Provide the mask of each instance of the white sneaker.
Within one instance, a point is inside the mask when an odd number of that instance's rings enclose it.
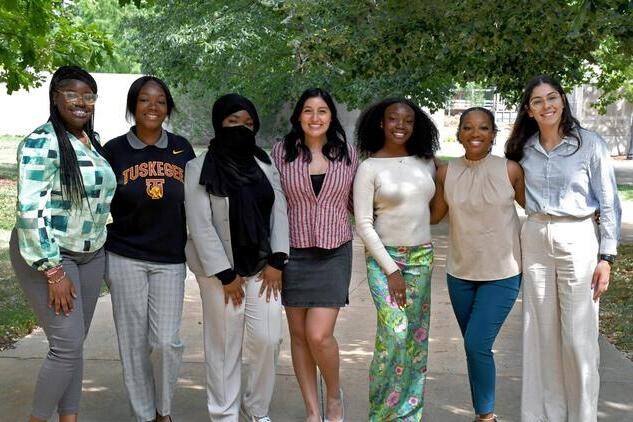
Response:
[[[250,422],[272,422],[271,418],[268,416],[259,416],[261,417],[251,415],[242,407],[240,407],[240,415]]]

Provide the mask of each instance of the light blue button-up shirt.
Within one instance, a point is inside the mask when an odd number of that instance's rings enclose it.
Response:
[[[600,253],[616,255],[617,251],[617,243],[620,237],[621,209],[613,167],[609,157],[607,143],[596,133],[579,128],[575,133],[581,135],[582,143],[577,152],[578,140],[572,136],[565,137],[558,145],[548,152],[540,145],[538,132],[526,142],[523,157],[521,161],[525,174],[526,200],[526,210],[527,214],[542,213],[557,216],[585,217],[593,214],[596,210],[600,210]]]

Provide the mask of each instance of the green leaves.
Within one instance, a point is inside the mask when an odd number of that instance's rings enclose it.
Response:
[[[104,57],[112,52],[112,42],[93,26],[84,26],[76,24],[69,12],[67,3],[62,1],[30,0],[10,0],[0,11],[0,82],[6,83],[9,93],[22,88],[28,88],[41,83],[40,72],[54,69],[59,66],[67,64],[76,64],[82,66],[93,66],[103,61]]]
[[[128,21],[143,70],[162,76],[177,87],[181,94],[210,102],[219,94],[234,90],[248,96],[272,119],[306,87],[319,86],[331,91],[337,100],[349,106],[363,108],[377,99],[393,95],[407,96],[430,109],[442,108],[456,86],[473,82],[495,87],[508,101],[517,101],[524,84],[532,76],[542,73],[558,77],[567,87],[593,81],[604,91],[601,105],[632,94],[633,0],[573,0],[562,2],[535,0],[528,2],[493,2],[486,0],[407,1],[403,0],[284,0],[218,0],[214,2],[171,0],[156,2]],[[198,113],[206,121],[210,110]]]

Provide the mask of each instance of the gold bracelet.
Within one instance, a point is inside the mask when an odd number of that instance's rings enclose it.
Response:
[[[50,279],[47,280],[48,284],[51,285],[57,284],[63,280],[66,276],[65,270],[60,277],[54,280]]]

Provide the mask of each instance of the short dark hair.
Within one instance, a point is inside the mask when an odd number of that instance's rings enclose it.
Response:
[[[416,104],[409,99],[393,97],[385,99],[372,105],[363,112],[359,118],[356,130],[356,140],[358,148],[361,154],[366,157],[380,150],[384,145],[384,132],[381,127],[384,117],[385,110],[391,105],[396,104],[404,104],[410,107],[414,112],[415,117],[414,122],[413,131],[409,139],[406,144],[406,148],[409,154],[424,158],[433,158],[435,153],[439,148],[439,133],[431,118]]]
[[[472,107],[464,110],[460,116],[456,134],[456,138],[459,143],[459,133],[461,129],[464,120],[467,115],[473,112],[481,112],[487,115],[492,125],[493,132],[496,134],[498,132],[498,128],[496,124],[495,119],[494,113],[490,110],[483,107],[475,106],[477,107]]]
[[[529,116],[528,112],[530,99],[533,91],[536,87],[542,84],[547,84],[553,87],[560,95],[563,100],[563,109],[560,124],[563,136],[574,136],[578,142],[578,146],[575,152],[579,149],[582,142],[581,138],[573,134],[573,130],[581,127],[577,119],[573,116],[564,91],[560,83],[555,79],[545,75],[539,75],[529,80],[523,91],[521,100],[513,127],[505,146],[505,155],[508,159],[519,162],[523,157],[523,150],[526,143],[530,137],[539,131],[538,125],[535,119]]]
[[[146,75],[135,80],[131,85],[128,92],[127,98],[126,115],[126,119],[130,122],[134,121],[134,119],[138,97],[142,88],[149,82],[153,82],[159,85],[165,94],[167,102],[167,116],[171,117],[172,111],[176,110],[175,103],[168,87],[164,81],[154,76]]]
[[[347,165],[351,164],[345,132],[340,122],[335,104],[331,95],[326,91],[320,88],[309,88],[303,92],[295,105],[290,119],[291,127],[290,131],[284,136],[283,143],[286,162],[293,162],[301,152],[305,161],[310,162],[312,157],[309,149],[305,144],[305,135],[301,126],[299,119],[306,101],[311,98],[317,97],[322,98],[329,108],[331,115],[331,121],[326,134],[326,142],[322,149],[323,154],[331,161],[339,161],[346,159]]]

